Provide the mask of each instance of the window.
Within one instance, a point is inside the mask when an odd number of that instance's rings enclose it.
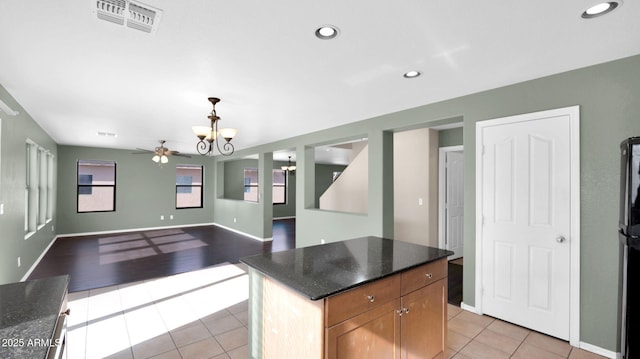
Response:
[[[258,202],[258,172],[257,168],[244,168],[244,200],[247,201]]]
[[[176,209],[191,208],[203,208],[203,166],[197,165],[179,165],[176,166]]]
[[[116,173],[116,165],[115,161],[79,160],[77,164],[77,210],[79,213],[90,212],[102,212],[115,211]]]
[[[24,230],[27,235],[34,233],[52,219],[54,206],[53,201],[53,154],[38,145],[31,140],[27,140],[26,144],[25,161],[26,172],[25,173],[25,215]]]
[[[286,194],[287,190],[286,186],[286,172],[280,169],[274,169],[273,172],[272,204],[286,204]],[[244,168],[244,200],[247,201],[258,202],[258,170],[255,168]]]
[[[287,177],[286,172],[280,169],[274,169],[273,172],[273,199],[272,197],[273,204],[286,204],[286,198],[287,186],[286,181]]]

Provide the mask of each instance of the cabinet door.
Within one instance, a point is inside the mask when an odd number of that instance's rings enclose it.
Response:
[[[396,299],[372,310],[368,311],[332,327],[327,328],[326,339],[326,359],[399,359],[400,323],[400,316],[396,313],[400,306],[400,300]]]
[[[404,312],[401,318],[402,348],[401,359],[443,358],[446,344],[447,322],[447,287],[445,278],[401,297]]]

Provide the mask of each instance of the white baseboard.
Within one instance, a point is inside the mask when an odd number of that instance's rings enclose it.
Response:
[[[285,216],[281,217],[273,217],[273,220],[277,220],[290,219],[294,219],[297,217],[295,216]]]
[[[475,307],[468,305],[463,302],[461,302],[461,309],[480,315],[481,313],[478,312]]]
[[[50,242],[40,255],[25,274],[20,281],[22,282],[26,281],[31,274],[54,243],[58,237],[59,236],[55,236]]]
[[[215,225],[214,223],[199,223],[197,224],[187,224],[166,226],[156,227],[151,227],[137,228],[127,229],[109,230],[105,231],[85,232],[75,233],[59,234],[58,237],[73,237],[77,236],[98,235],[106,234],[125,233],[142,231],[151,230],[157,230],[178,228],[206,226]]]
[[[213,225],[217,226],[224,229],[240,234],[251,238],[261,242],[268,242],[273,240],[273,238],[272,237],[268,238],[262,238],[243,232],[217,223],[213,223]]]
[[[602,356],[613,359],[621,359],[622,357],[621,353],[614,352],[585,342],[581,342],[579,343],[580,347],[579,348],[583,350],[591,352]]]

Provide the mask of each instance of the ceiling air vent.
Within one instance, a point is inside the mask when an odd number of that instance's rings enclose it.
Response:
[[[120,25],[124,25],[128,27],[149,33],[155,33],[163,11],[136,1],[118,0],[97,0],[96,2],[98,19],[108,21]]]

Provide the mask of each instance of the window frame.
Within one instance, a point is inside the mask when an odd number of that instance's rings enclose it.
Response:
[[[77,213],[99,213],[114,212],[116,211],[117,187],[117,162],[113,160],[76,160],[76,209]],[[91,188],[91,193],[93,193],[93,187],[100,188],[113,188],[112,201],[112,209],[102,210],[80,211],[80,202],[81,188]],[[79,171],[81,162],[85,163],[108,164],[113,164],[113,184],[80,184],[79,182],[80,175]]]
[[[176,165],[176,174],[175,197],[175,206],[176,210],[183,209],[204,208],[204,172],[205,170],[203,165],[177,164]],[[193,184],[193,180],[190,185],[178,184],[178,167],[196,168],[200,168],[200,184]],[[181,188],[188,188],[192,191],[188,193],[193,193],[193,188],[199,188],[200,190],[199,206],[178,206],[178,196],[181,192],[178,190]],[[181,193],[186,193],[185,191]]]
[[[280,169],[272,169],[272,205],[286,205],[288,197],[288,172]],[[251,167],[245,167],[243,170],[244,177],[243,175],[243,193],[248,193],[247,189],[255,188],[258,192],[256,201],[244,198],[244,201],[255,203],[259,203],[259,172],[257,168]],[[283,202],[275,202],[275,196],[273,196],[273,192],[276,187],[284,189],[284,197]],[[255,171],[256,173],[257,182],[255,184],[247,183],[246,178],[247,180],[246,171]],[[284,172],[284,184],[276,184],[273,180],[273,176],[279,172]]]
[[[287,171],[280,169],[273,169],[272,176],[276,177],[275,176],[276,173],[281,172],[283,173],[284,183],[282,184],[276,184],[272,177],[272,204],[277,205],[285,205],[287,204],[288,194],[288,171]],[[282,202],[275,202],[275,196],[274,194],[276,187],[281,188],[279,187],[283,188],[284,197]]]
[[[52,221],[54,204],[53,185],[54,178],[53,173],[54,155],[49,151],[28,138],[25,140],[25,194],[24,231],[26,239],[41,229],[48,223]]]
[[[243,170],[243,195],[251,191],[247,189],[256,188],[256,199],[255,201],[248,199],[246,199],[246,195],[244,198],[243,196],[244,201],[255,203],[259,203],[259,175],[258,168],[252,167],[245,167]],[[246,179],[248,178],[246,174],[248,170],[251,171],[255,171],[256,173],[256,178],[257,180],[255,184],[249,183],[247,183]]]

